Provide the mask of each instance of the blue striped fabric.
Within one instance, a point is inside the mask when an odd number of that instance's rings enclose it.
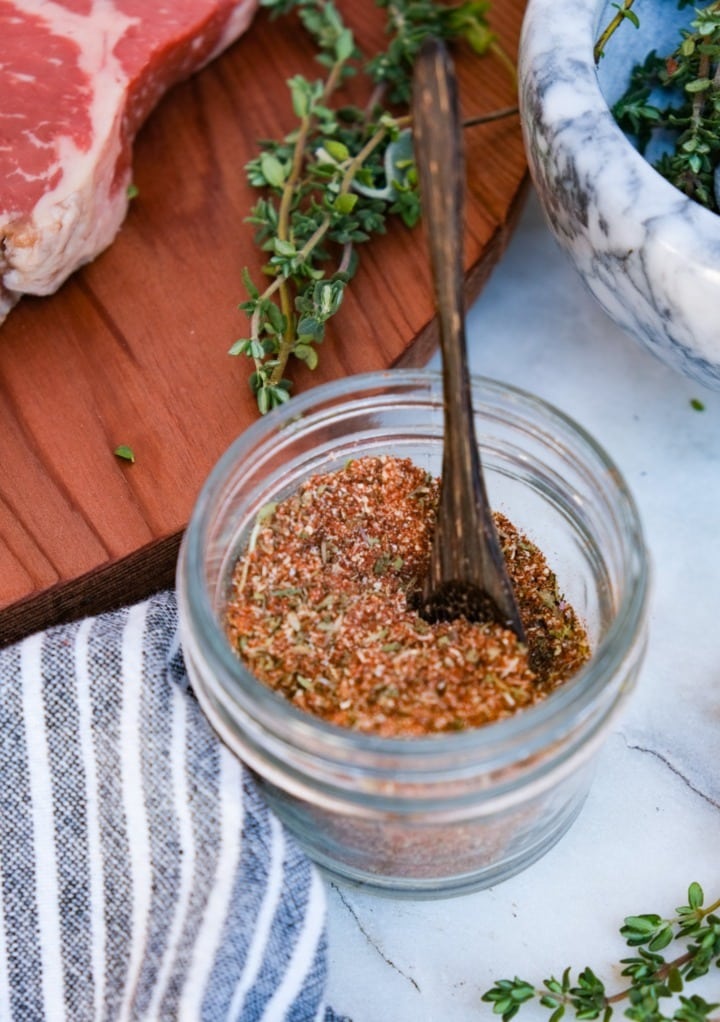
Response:
[[[326,943],[324,887],[317,873],[265,805],[246,769],[218,742],[190,690],[178,641],[175,595],[164,592],[137,606],[38,634],[0,653],[0,1022],[316,1022],[336,1019],[324,1002]]]

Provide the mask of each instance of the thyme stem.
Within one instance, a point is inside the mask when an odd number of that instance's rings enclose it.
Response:
[[[519,113],[519,109],[517,105],[513,105],[490,112],[463,120],[463,127],[468,128],[468,127],[477,126],[513,116]]]
[[[606,44],[625,19],[627,11],[631,9],[635,0],[623,0],[622,6],[614,16],[599,37],[595,44],[593,54],[596,65],[602,57]]]
[[[277,362],[270,376],[270,385],[275,386],[280,383],[289,357],[294,346],[294,325],[292,330],[288,329],[284,331],[282,342],[278,354]],[[302,260],[307,259],[328,231],[331,221],[330,216],[325,216],[313,234],[298,253],[298,258]],[[286,278],[278,276],[277,282],[282,294],[289,300]],[[286,311],[282,309],[288,321],[294,321],[291,310]],[[264,294],[264,298],[270,298],[273,288],[268,288]]]
[[[692,960],[692,952],[686,952],[673,960],[665,963],[659,968],[654,978],[660,982],[664,982],[674,969],[678,969],[683,965]],[[631,996],[636,987],[631,985],[613,994],[605,997],[605,1004],[610,1005],[622,1002]],[[713,1020],[708,1020],[708,1022],[713,1022]]]
[[[490,52],[494,54],[503,65],[508,73],[514,86],[517,86],[517,68],[512,60],[501,45],[497,41],[493,41],[489,47]]]
[[[706,102],[709,92],[709,87],[694,94],[692,108],[692,126],[695,132],[701,123]],[[710,59],[708,54],[702,53],[698,66],[698,77],[702,79],[707,78],[710,70]]]

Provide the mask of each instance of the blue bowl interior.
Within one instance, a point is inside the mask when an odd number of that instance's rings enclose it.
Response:
[[[598,75],[602,93],[610,106],[617,101],[626,89],[633,67],[638,63],[642,63],[649,52],[654,49],[660,55],[667,55],[678,45],[680,28],[688,26],[693,17],[692,5],[678,11],[677,0],[637,0],[633,8],[640,22],[640,27],[636,28],[627,20],[617,29],[605,47],[605,53],[598,66]],[[611,2],[600,5],[601,14],[597,23],[596,38],[610,21],[617,11]]]

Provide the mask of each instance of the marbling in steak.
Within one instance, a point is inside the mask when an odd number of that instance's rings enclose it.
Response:
[[[248,27],[259,0],[0,0],[0,323],[21,294],[49,295],[78,267],[93,258],[111,242],[126,215],[131,177],[131,147],[138,128],[168,88],[208,63]]]

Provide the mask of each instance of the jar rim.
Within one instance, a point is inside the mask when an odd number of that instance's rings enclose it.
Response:
[[[625,576],[631,559],[634,568],[624,582],[617,609],[590,660],[570,680],[541,701],[505,719],[463,731],[414,737],[381,736],[334,725],[293,705],[251,674],[233,651],[213,608],[204,580],[203,543],[213,510],[213,498],[244,449],[260,441],[267,434],[288,428],[323,403],[334,404],[372,390],[425,391],[427,397],[442,403],[442,377],[436,370],[391,370],[359,374],[316,386],[257,420],[234,440],[217,461],[201,489],[182,542],[177,577],[181,616],[191,630],[204,636],[203,653],[228,696],[232,696],[229,681],[250,693],[265,722],[273,721],[273,729],[285,722],[295,738],[312,749],[316,741],[339,758],[345,753],[376,754],[402,761],[431,754],[440,757],[480,748],[493,749],[528,741],[531,735],[545,734],[573,709],[590,708],[594,697],[628,654],[643,623],[649,579],[648,560],[638,508],[621,472],[601,445],[577,422],[547,401],[517,386],[478,375],[472,375],[472,390],[513,399],[580,443],[602,464],[612,482],[622,521]]]

